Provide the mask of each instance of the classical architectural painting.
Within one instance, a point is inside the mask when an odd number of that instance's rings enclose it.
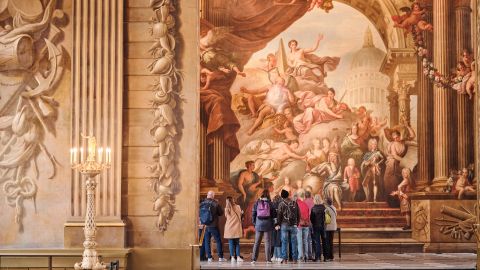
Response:
[[[64,15],[57,5],[56,0],[44,1],[12,1],[7,5],[1,4],[0,17],[1,24],[0,35],[0,48],[1,52],[0,75],[1,92],[0,97],[0,181],[2,189],[2,195],[6,198],[8,205],[15,209],[15,220],[22,231],[24,200],[33,200],[34,204],[38,188],[37,182],[42,178],[47,178],[51,179],[55,176],[58,163],[55,158],[44,145],[45,135],[55,136],[56,132],[55,124],[58,104],[53,98],[55,87],[62,75],[64,64],[64,50],[57,44],[62,31],[56,25]],[[40,175],[36,159],[50,160],[50,166],[48,175]]]
[[[473,107],[474,83],[470,29],[462,33],[463,43],[457,44],[458,60],[453,66],[457,71],[441,69],[433,59],[432,37],[435,27],[433,23],[431,5],[420,1],[387,2],[373,1],[371,8],[346,1],[253,1],[243,6],[235,0],[228,4],[213,0],[203,0],[200,40],[200,79],[202,156],[201,177],[203,188],[217,188],[225,192],[234,194],[247,212],[262,188],[271,188],[271,195],[275,197],[282,188],[294,191],[301,188],[334,199],[335,205],[342,211],[340,223],[343,227],[395,227],[404,225],[399,207],[399,196],[394,196],[402,179],[402,168],[411,171],[412,184],[404,192],[428,190],[443,185],[448,175],[433,177],[433,141],[451,140],[451,134],[438,135],[443,137],[434,139],[432,103],[434,95],[434,87],[442,89],[441,95],[455,95],[459,105],[466,109]],[[449,166],[466,166],[473,161],[473,153],[459,142],[474,142],[470,134],[464,133],[449,151],[459,146],[461,153]],[[353,218],[364,213],[372,214],[376,221],[366,224]],[[462,122],[467,130],[472,130],[471,116],[462,113]],[[244,171],[252,171],[247,178],[241,177]],[[440,181],[432,184],[434,178]]]

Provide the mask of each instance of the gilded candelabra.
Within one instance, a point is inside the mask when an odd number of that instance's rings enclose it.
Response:
[[[97,183],[95,177],[102,172],[102,170],[110,168],[111,158],[111,152],[110,148],[105,148],[105,156],[103,148],[97,148],[96,138],[93,136],[85,136],[81,135],[88,140],[87,156],[85,161],[85,157],[83,148],[74,148],[70,149],[70,161],[73,169],[78,170],[82,175],[86,176],[86,180],[85,184],[87,193],[87,203],[84,230],[85,240],[83,243],[84,249],[82,262],[75,264],[74,269],[105,269],[106,265],[99,260],[96,248],[96,233],[97,231],[95,219],[96,212],[95,205],[95,191]],[[80,162],[78,162],[78,156],[80,156]]]

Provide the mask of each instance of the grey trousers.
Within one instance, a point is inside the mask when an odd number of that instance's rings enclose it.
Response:
[[[255,236],[255,242],[253,248],[253,256],[251,260],[256,261],[258,257],[259,250],[263,236],[264,236],[265,240],[264,247],[265,245],[265,252],[266,260],[270,262],[270,256],[271,248],[270,250],[271,244],[271,232],[268,232],[256,231]]]

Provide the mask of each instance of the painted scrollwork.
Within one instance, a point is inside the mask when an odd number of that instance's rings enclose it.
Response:
[[[35,0],[9,0],[7,5],[0,7],[0,45],[0,180],[7,204],[15,209],[15,221],[19,226],[20,231],[23,230],[22,218],[23,218],[24,200],[31,199],[35,201],[38,188],[37,181],[41,178],[37,163],[39,158],[49,161],[50,165],[49,180],[55,176],[57,163],[54,156],[50,153],[44,143],[46,134],[55,135],[54,126],[57,112],[58,104],[52,97],[56,86],[62,75],[63,67],[63,49],[55,44],[61,31],[54,23],[64,16],[63,12],[56,8],[56,0],[45,1]],[[34,177],[29,176],[29,169],[33,169]]]
[[[436,222],[434,223],[440,227],[440,232],[446,235],[450,235],[451,238],[456,239],[463,239],[470,240],[475,233],[476,214],[477,207],[475,206],[473,211],[471,211],[462,206],[458,209],[443,205],[440,211],[443,215],[443,216],[439,218],[435,218]]]
[[[151,30],[151,34],[154,39],[154,43],[149,50],[154,60],[148,67],[150,73],[158,75],[158,79],[155,84],[153,94],[152,106],[154,117],[153,126],[150,132],[156,147],[153,153],[154,165],[148,167],[153,175],[150,179],[151,187],[154,193],[154,200],[153,209],[158,215],[156,225],[160,231],[165,232],[169,222],[173,217],[175,210],[175,196],[180,192],[181,188],[178,176],[179,175],[176,162],[176,154],[178,150],[177,140],[178,130],[178,118],[180,114],[178,106],[179,96],[181,89],[181,85],[180,74],[176,67],[175,56],[175,20],[172,14],[175,10],[173,1],[167,0],[150,0],[150,6],[154,11],[153,24]]]

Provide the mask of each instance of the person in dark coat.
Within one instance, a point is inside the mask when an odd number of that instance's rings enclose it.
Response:
[[[255,243],[253,249],[252,263],[255,263],[258,257],[259,249],[263,236],[265,239],[265,257],[267,262],[271,262],[270,250],[271,244],[271,235],[274,228],[274,222],[273,220],[276,215],[276,212],[272,202],[270,199],[270,193],[268,189],[264,189],[260,198],[256,202],[253,209],[252,216],[252,220],[255,227]]]
[[[321,261],[321,254],[323,249],[324,258],[326,258],[326,252],[325,243],[326,245],[325,238],[325,207],[319,194],[314,196],[314,205],[311,211],[310,218],[312,224],[313,232],[313,240],[315,255],[314,261]]]
[[[281,261],[281,234],[280,229],[275,228],[273,231],[272,237],[273,247],[273,261]],[[278,206],[282,198],[278,195],[276,195],[273,200],[273,205],[275,210],[278,210]],[[275,226],[279,225],[277,222],[277,218],[275,215],[274,220],[274,222]]]

